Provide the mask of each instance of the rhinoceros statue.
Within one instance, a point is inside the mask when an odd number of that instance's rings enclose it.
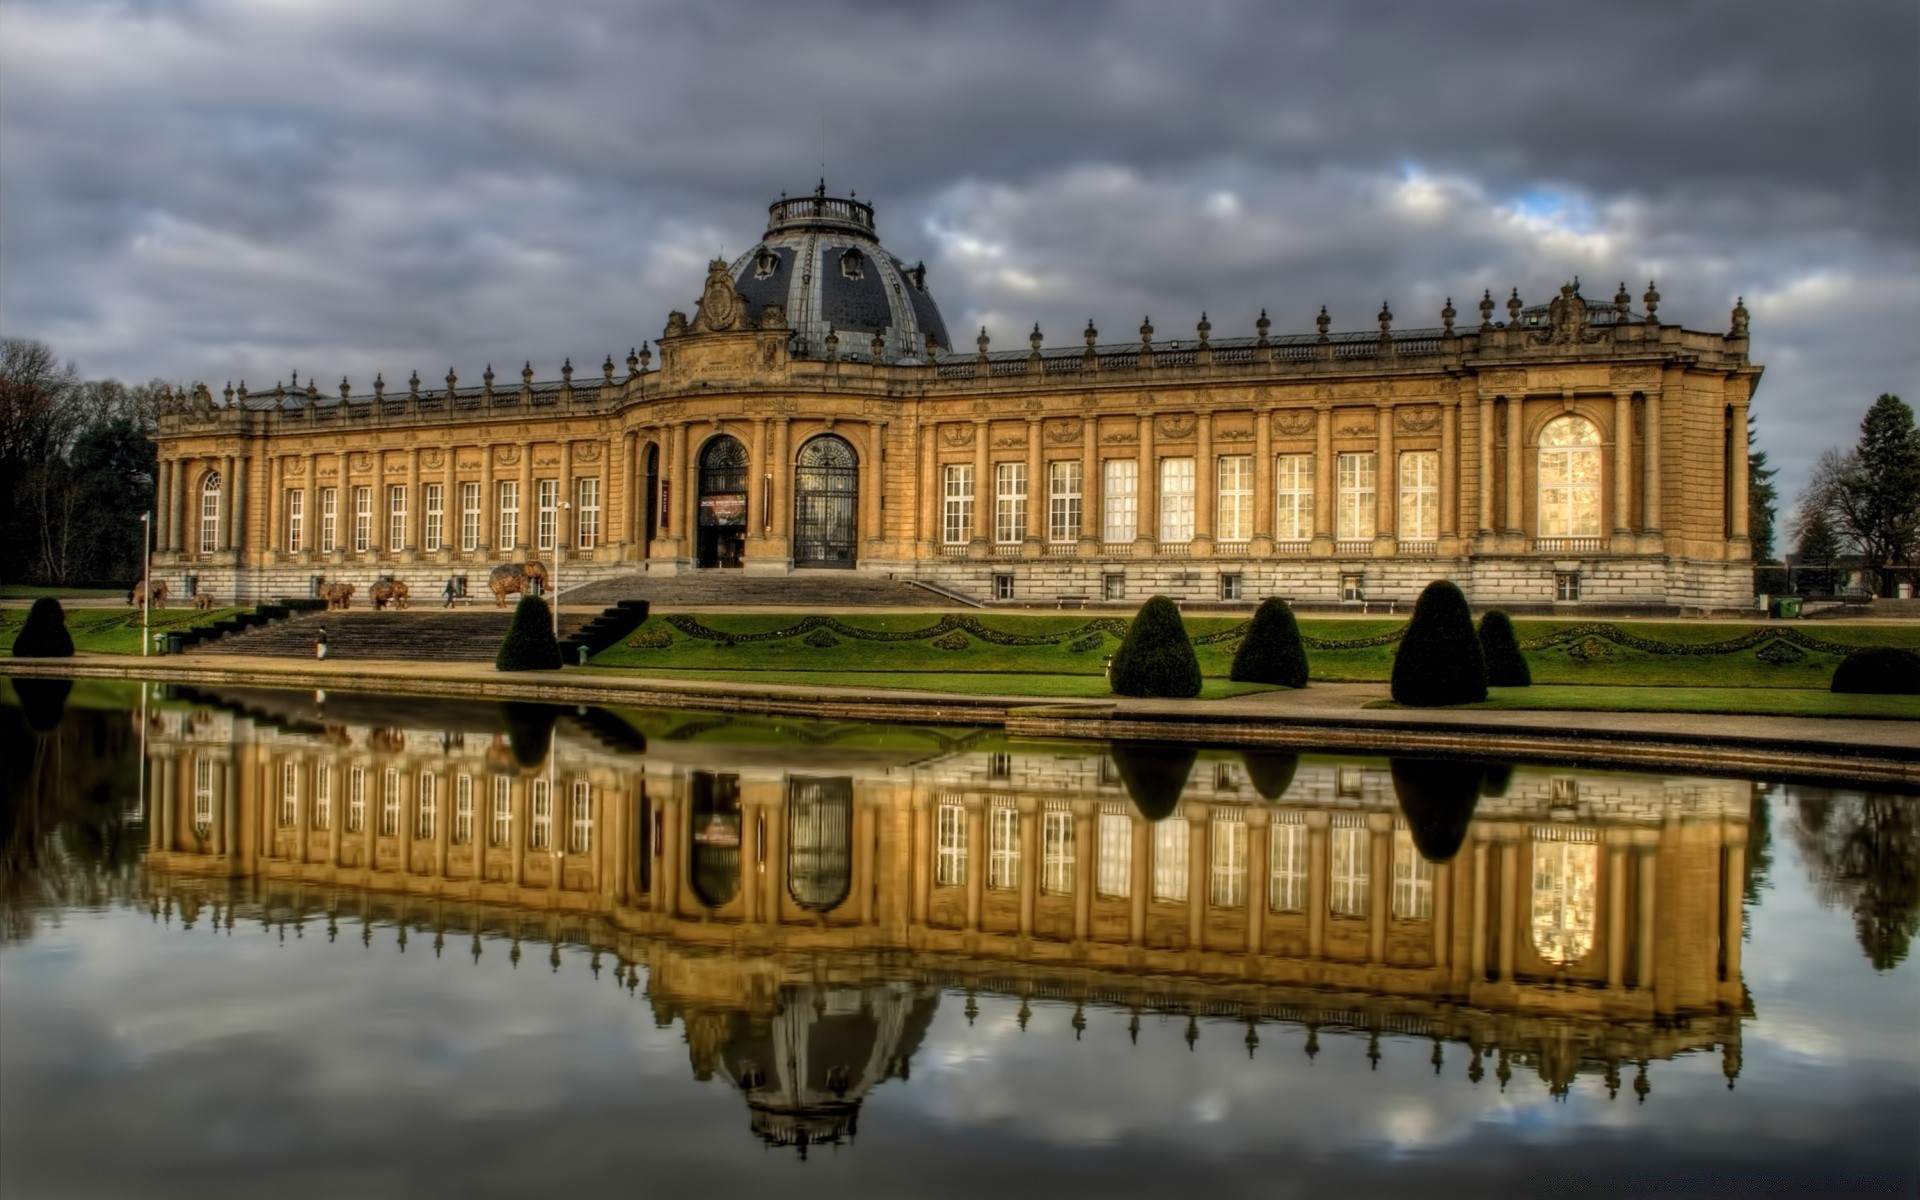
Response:
[[[350,608],[352,597],[355,591],[355,585],[348,583],[338,583],[322,582],[317,589],[318,596],[325,601],[329,610]]]
[[[506,596],[513,593],[530,593],[532,585],[536,584],[544,591],[548,582],[548,574],[544,564],[538,561],[530,561],[523,563],[502,564],[493,568],[489,574],[488,585],[495,597],[497,607],[504,606]]]
[[[389,579],[374,583],[370,588],[369,595],[375,609],[380,610],[389,605],[398,609],[405,609],[409,606],[410,594],[408,585],[403,581]]]

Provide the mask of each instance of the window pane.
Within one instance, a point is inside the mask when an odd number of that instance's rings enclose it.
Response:
[[[1314,506],[1314,468],[1313,455],[1281,455],[1278,459],[1275,480],[1276,510],[1275,539],[1281,541],[1307,541],[1313,536]]]
[[[1340,540],[1365,540],[1374,537],[1376,522],[1375,494],[1376,484],[1376,455],[1372,453],[1346,453],[1336,457],[1337,483],[1336,538]]]
[[[943,519],[943,542],[950,545],[964,544],[971,538],[974,518],[974,489],[973,466],[969,464],[950,464],[944,470]]]
[[[1247,541],[1252,535],[1253,459],[1249,456],[1223,456],[1217,460],[1217,517],[1215,535],[1219,541]]]
[[[1138,464],[1135,459],[1108,459],[1103,465],[1103,539],[1109,543],[1133,541],[1137,534],[1137,498]]]
[[[1371,883],[1371,859],[1369,830],[1362,828],[1342,827],[1331,830],[1331,860],[1329,906],[1332,913],[1339,916],[1364,917],[1368,915]]]
[[[1027,466],[1022,461],[995,464],[996,488],[995,539],[998,544],[1012,544],[1024,541],[1027,533]]]
[[[1189,866],[1188,856],[1189,830],[1185,820],[1172,817],[1156,822],[1153,829],[1153,899],[1158,901],[1183,902],[1187,899]]]
[[[1123,898],[1130,896],[1132,856],[1132,821],[1124,814],[1103,812],[1099,815],[1097,828],[1098,850],[1096,892],[1100,897]]]
[[[1400,507],[1398,537],[1402,540],[1432,540],[1437,537],[1439,492],[1438,483],[1438,451],[1414,451],[1400,455]]]
[[[1190,542],[1194,534],[1194,515],[1195,461],[1191,458],[1169,458],[1161,460],[1160,541],[1171,543]]]
[[[1052,461],[1048,466],[1049,476],[1049,540],[1056,543],[1076,541],[1080,533],[1082,504],[1082,469],[1079,460]]]
[[[1270,826],[1270,879],[1269,908],[1275,912],[1305,912],[1308,882],[1308,830],[1304,824],[1276,823]]]

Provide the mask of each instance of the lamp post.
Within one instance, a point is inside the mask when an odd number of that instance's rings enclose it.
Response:
[[[553,603],[552,608],[553,630],[556,642],[559,638],[560,622],[559,615],[560,591],[559,570],[565,547],[564,532],[564,518],[557,523],[563,527],[556,530],[556,536],[552,579],[553,585]],[[561,499],[556,506],[560,512],[570,513],[571,507],[570,502]]]
[[[152,513],[150,509],[140,514],[143,527],[143,573],[140,583],[142,591],[142,657],[148,656],[150,648],[149,619],[149,600],[152,591],[151,576],[151,521]]]

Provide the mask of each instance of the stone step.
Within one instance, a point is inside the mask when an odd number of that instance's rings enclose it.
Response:
[[[666,576],[635,574],[603,580],[564,592],[566,603],[609,604],[622,599],[646,599],[657,609],[661,607],[734,606],[800,606],[826,611],[863,607],[951,608],[954,601],[899,580],[845,571],[802,571],[782,576],[749,575],[737,570],[711,569]]]
[[[492,662],[511,622],[512,610],[345,611],[300,614],[224,637],[187,650],[193,654],[311,658],[315,636],[323,625],[327,632],[330,659],[414,659],[430,661]],[[563,639],[585,627],[597,614],[562,614],[561,633]]]

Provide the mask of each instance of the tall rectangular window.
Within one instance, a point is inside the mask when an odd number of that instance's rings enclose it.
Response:
[[[558,479],[542,479],[536,481],[537,503],[537,530],[536,549],[550,552],[556,547],[558,518]]]
[[[503,847],[511,843],[512,819],[511,779],[507,776],[495,775],[492,784],[492,826],[490,842],[493,846]]]
[[[200,552],[213,554],[219,547],[219,525],[221,506],[220,481],[218,476],[211,476],[202,486],[200,496]]]
[[[451,839],[453,843],[463,845],[471,843],[473,836],[474,804],[472,775],[463,773],[455,777],[455,797],[454,820]]]
[[[386,547],[389,552],[399,552],[408,548],[407,529],[407,512],[408,496],[406,485],[389,486],[389,524]]]
[[[943,543],[949,545],[965,544],[972,535],[975,499],[974,488],[974,470],[972,464],[948,464],[943,469]]]
[[[1247,827],[1242,819],[1215,819],[1210,825],[1210,872],[1209,901],[1212,907],[1234,909],[1246,904],[1248,852]]]
[[[552,807],[550,782],[543,778],[536,778],[530,782],[531,802],[529,848],[537,850],[548,849],[551,844]]]
[[[1059,895],[1071,894],[1074,888],[1076,861],[1076,845],[1074,815],[1071,811],[1048,810],[1042,813],[1042,870],[1041,889],[1043,893]]]
[[[1395,918],[1403,920],[1431,920],[1433,915],[1433,865],[1420,854],[1407,829],[1395,831],[1393,842],[1393,882],[1392,913]]]
[[[299,800],[298,789],[298,765],[291,761],[286,761],[282,763],[281,780],[281,803],[278,823],[281,828],[292,828],[297,824]]]
[[[1018,810],[1012,807],[995,805],[989,811],[990,857],[987,885],[994,890],[1012,890],[1018,887],[1021,854]]]
[[[472,552],[478,550],[482,517],[481,486],[478,482],[462,482],[460,486],[461,518],[460,547],[463,552]]]
[[[214,784],[215,764],[209,757],[201,756],[195,758],[194,807],[194,823],[196,831],[203,837],[210,835],[213,828],[214,804]]]
[[[1131,892],[1132,840],[1132,822],[1125,814],[1103,812],[1098,816],[1097,831],[1096,895],[1109,898],[1128,898]]]
[[[426,484],[423,491],[424,517],[423,549],[428,552],[437,552],[443,548],[444,514],[444,484]]]
[[[418,776],[417,789],[416,820],[414,835],[416,839],[429,840],[435,837],[437,813],[438,777],[430,772],[423,772]]]
[[[586,780],[575,780],[572,785],[568,854],[587,854],[592,848],[593,819],[590,783]]]
[[[1275,539],[1282,542],[1310,540],[1313,536],[1314,514],[1314,456],[1309,454],[1289,454],[1279,456],[1276,467],[1275,484],[1276,508]]]
[[[314,768],[314,801],[311,826],[315,831],[326,831],[331,829],[332,787],[333,769],[329,766],[324,765]]]
[[[1337,479],[1336,539],[1346,541],[1370,540],[1374,536],[1376,525],[1376,453],[1341,453],[1336,457]]]
[[[338,515],[338,489],[330,487],[320,490],[320,552],[331,553],[337,549],[338,543],[337,533]]]
[[[495,549],[506,551],[516,548],[519,543],[519,509],[520,495],[517,481],[501,481],[498,486],[499,539]]]
[[[1103,465],[1103,540],[1109,543],[1132,542],[1138,533],[1138,462],[1134,459],[1107,459]]]
[[[1217,497],[1215,537],[1219,541],[1239,542],[1249,540],[1252,535],[1253,513],[1253,459],[1249,456],[1221,456],[1217,461]]]
[[[397,768],[389,767],[384,770],[383,778],[379,830],[380,836],[398,836],[399,830],[401,801],[399,774]]]
[[[1195,459],[1190,458],[1165,458],[1160,461],[1161,471],[1159,525],[1159,540],[1164,543],[1186,543],[1192,540],[1194,533]]]
[[[1028,490],[1027,465],[1023,462],[1005,462],[995,464],[995,541],[1000,544],[1016,544],[1024,541],[1027,533],[1027,502]]]
[[[1309,833],[1305,824],[1273,822],[1269,828],[1270,878],[1269,889],[1269,909],[1275,912],[1304,912],[1307,906]]]
[[[366,824],[366,784],[364,768],[356,764],[350,768],[348,776],[348,806],[346,826],[347,832],[356,833],[364,831]]]
[[[1371,856],[1369,831],[1364,828],[1342,827],[1331,830],[1329,907],[1334,916],[1365,917],[1369,914],[1371,882]]]
[[[1082,514],[1082,464],[1077,460],[1062,460],[1048,463],[1049,489],[1049,542],[1060,543],[1076,541],[1080,534]]]
[[[352,490],[354,508],[353,517],[353,548],[356,553],[369,551],[371,540],[372,502],[371,493],[372,489],[368,486],[356,486]]]
[[[1153,826],[1152,865],[1153,869],[1152,898],[1157,901],[1185,902],[1188,894],[1189,856],[1189,826],[1185,819],[1168,818],[1158,822]]]
[[[938,806],[936,814],[936,849],[935,886],[950,887],[964,886],[966,880],[968,849],[968,828],[964,805],[944,802]]]
[[[285,545],[288,553],[299,553],[303,551],[304,517],[304,489],[288,489],[285,494],[286,528]]]
[[[1397,538],[1403,541],[1428,541],[1437,538],[1439,489],[1439,456],[1437,451],[1409,451],[1399,455],[1399,518]]]
[[[598,545],[601,516],[600,493],[600,481],[596,476],[577,480],[577,500],[576,547],[580,550],[592,550]]]

